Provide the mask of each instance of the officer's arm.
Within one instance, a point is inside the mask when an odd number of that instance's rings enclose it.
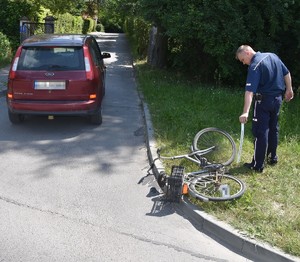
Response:
[[[250,109],[253,97],[253,92],[247,91],[245,91],[244,102],[243,112],[241,116],[240,115],[239,119],[241,123],[245,123],[247,122]]]
[[[285,100],[287,101],[291,101],[289,100],[293,99],[294,93],[293,95],[292,82],[291,75],[289,72],[288,74],[284,76],[284,79],[286,88],[285,95]]]

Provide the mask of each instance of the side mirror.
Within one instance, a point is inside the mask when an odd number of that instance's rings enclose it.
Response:
[[[102,55],[103,60],[104,59],[109,58],[111,57],[110,53],[103,52]]]

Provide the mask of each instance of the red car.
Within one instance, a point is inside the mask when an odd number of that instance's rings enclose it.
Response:
[[[46,34],[44,35],[35,35],[25,40],[17,50],[16,54],[13,60],[9,74],[7,94],[8,115],[11,122],[15,124],[23,121],[26,115],[45,115],[49,116],[60,115],[80,115],[89,117],[91,123],[99,125],[102,123],[101,103],[105,93],[105,82],[106,68],[102,60],[110,57],[110,53],[102,53],[95,38],[89,35],[72,35]]]

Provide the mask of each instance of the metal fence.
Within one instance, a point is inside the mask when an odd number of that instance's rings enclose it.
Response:
[[[50,22],[51,23],[45,23],[27,22],[22,22],[20,26],[20,41],[21,43],[27,38],[33,35],[42,34],[49,34],[54,33],[54,23]]]

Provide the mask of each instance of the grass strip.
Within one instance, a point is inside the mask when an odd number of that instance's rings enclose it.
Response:
[[[208,213],[230,224],[250,237],[265,241],[294,256],[300,256],[300,199],[299,195],[300,189],[300,180],[298,179],[300,172],[299,154],[300,150],[300,103],[298,94],[291,102],[283,104],[280,117],[280,141],[278,149],[279,163],[275,166],[266,166],[263,174],[257,174],[242,167],[242,163],[251,161],[253,150],[253,138],[251,132],[251,123],[245,124],[245,135],[241,163],[234,162],[229,169],[230,173],[242,179],[247,184],[247,190],[241,199],[229,202],[223,202],[219,203],[194,201],[199,207]],[[199,130],[208,127],[218,127],[228,132],[234,139],[238,147],[240,134],[240,125],[238,118],[242,110],[244,94],[243,86],[239,89],[213,87],[190,81],[173,72],[152,69],[143,62],[137,62],[136,65],[139,87],[149,108],[153,123],[156,140],[159,147],[163,148],[165,154],[173,155],[188,152],[195,135]],[[189,163],[180,161],[180,162],[164,163],[168,173],[172,164],[181,164],[194,171],[196,167]]]

